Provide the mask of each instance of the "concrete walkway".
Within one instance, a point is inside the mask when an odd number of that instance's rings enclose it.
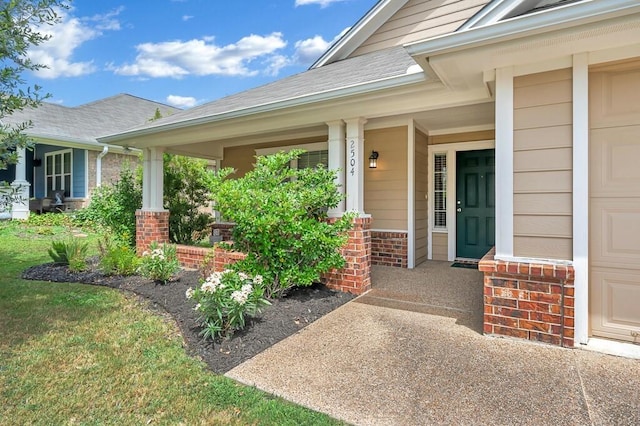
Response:
[[[563,349],[526,342],[482,336],[476,328],[473,310],[466,314],[464,306],[439,306],[435,298],[418,301],[414,298],[409,307],[424,306],[408,311],[354,301],[345,305],[229,372],[227,376],[351,423],[361,425],[426,425],[431,424],[482,425],[589,425],[640,425],[640,361],[614,357],[581,350]],[[437,315],[422,312],[432,308],[451,315]],[[467,290],[476,287],[470,279]],[[467,300],[473,304],[474,295]]]

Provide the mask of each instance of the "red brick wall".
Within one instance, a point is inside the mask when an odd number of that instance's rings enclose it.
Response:
[[[212,236],[218,235],[222,236],[222,241],[232,241],[232,231],[235,223],[215,223],[211,226],[212,232]]]
[[[574,270],[572,266],[563,264],[543,264],[520,262],[508,262],[494,259],[495,248],[489,252],[479,263],[479,270],[484,272],[484,333],[514,337],[566,347],[574,347]]]
[[[151,212],[153,211],[136,210],[136,247],[139,254],[140,254],[147,250],[151,243],[155,241],[160,244],[169,242],[169,211]]]
[[[342,250],[342,254],[346,261],[345,267],[339,270],[333,270],[323,275],[322,280],[324,284],[333,289],[354,294],[361,294],[369,290],[371,286],[371,279],[370,275],[371,265],[371,217],[354,219],[353,227],[349,232],[349,239],[346,246]]]
[[[407,268],[408,264],[408,234],[405,232],[388,232],[371,230],[371,263],[374,265],[391,266]]]
[[[214,254],[213,248],[198,247],[182,245],[176,245],[176,253],[181,266],[185,268],[194,269],[200,269],[202,266],[207,256],[213,256]]]

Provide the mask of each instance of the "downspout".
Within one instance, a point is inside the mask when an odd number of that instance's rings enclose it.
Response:
[[[108,153],[109,149],[109,148],[106,144],[103,148],[102,152],[97,156],[96,163],[96,187],[102,186],[101,185],[102,175],[102,158]]]

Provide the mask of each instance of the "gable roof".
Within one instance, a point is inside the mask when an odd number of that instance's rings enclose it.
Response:
[[[383,24],[405,5],[409,0],[379,0],[365,15],[338,40],[323,53],[310,68],[318,68],[335,61],[347,58],[353,52]]]
[[[3,124],[14,125],[31,121],[33,126],[26,130],[26,134],[32,137],[37,138],[79,143],[91,146],[100,146],[96,139],[101,135],[109,134],[122,131],[149,122],[154,116],[157,108],[164,117],[177,112],[181,109],[127,94],[120,94],[75,107],[70,107],[44,102],[37,108],[26,108],[2,119]]]
[[[378,89],[423,81],[427,78],[402,46],[339,61],[319,68],[313,69],[252,89],[225,97],[172,115],[127,131],[99,138],[101,142],[108,143],[129,138],[135,135],[156,133],[168,129],[248,115],[268,110],[273,110],[337,98],[358,93],[368,92]]]

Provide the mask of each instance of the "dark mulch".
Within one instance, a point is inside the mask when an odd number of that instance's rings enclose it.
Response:
[[[265,306],[255,318],[248,319],[246,328],[229,339],[215,342],[201,338],[193,301],[186,299],[185,294],[186,290],[199,284],[199,271],[181,271],[175,280],[165,285],[157,284],[139,276],[124,277],[118,276],[106,276],[97,269],[95,260],[91,260],[89,271],[78,273],[71,273],[66,266],[50,263],[31,267],[23,273],[23,279],[57,282],[75,282],[105,286],[132,292],[149,301],[151,307],[169,313],[175,320],[183,336],[190,354],[203,360],[216,373],[223,374],[283,339],[293,334],[312,322],[352,299],[352,295],[333,291],[320,284],[309,287],[294,289],[285,297],[271,301],[272,306]]]

